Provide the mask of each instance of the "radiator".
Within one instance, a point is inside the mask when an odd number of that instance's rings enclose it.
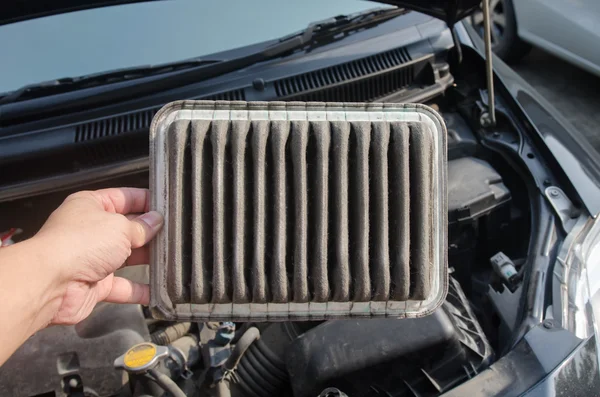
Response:
[[[416,317],[431,313],[446,298],[447,280],[446,130],[441,117],[430,108],[416,104],[375,104],[276,102],[180,101],[165,106],[154,118],[150,132],[150,173],[153,209],[165,214],[165,226],[151,245],[151,307],[154,317],[171,320],[275,321],[358,317]]]

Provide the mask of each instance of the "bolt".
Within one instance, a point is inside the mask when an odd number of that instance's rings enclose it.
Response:
[[[265,87],[265,83],[264,79],[260,78],[257,78],[253,80],[252,84],[254,89],[258,91],[264,91]]]
[[[553,328],[553,324],[551,320],[544,320],[543,323],[543,327],[547,329],[549,329]]]
[[[497,131],[493,133],[493,137],[495,138],[499,138],[501,136],[500,132],[497,132]]]
[[[68,383],[71,389],[72,388],[77,388],[79,386],[79,382],[77,378],[71,378]]]
[[[554,189],[551,189],[549,192],[550,196],[554,197],[558,197],[559,195],[559,194],[558,190]]]
[[[489,127],[491,124],[491,119],[489,113],[485,112],[483,112],[480,117],[479,121],[481,126],[485,128],[485,127]]]

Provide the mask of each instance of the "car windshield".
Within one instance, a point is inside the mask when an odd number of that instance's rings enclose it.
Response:
[[[157,65],[220,52],[280,37],[305,28],[308,23],[342,14],[349,14],[377,7],[373,2],[353,0],[296,0],[292,1],[270,0],[222,0],[217,2],[177,0],[140,3],[99,8],[56,15],[0,26],[0,53],[3,57],[0,78],[0,92],[7,92],[29,84],[65,77],[72,77],[143,65]]]

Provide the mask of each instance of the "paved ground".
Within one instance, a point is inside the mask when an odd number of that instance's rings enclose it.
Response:
[[[513,65],[514,69],[533,86],[548,100],[577,128],[589,139],[591,144],[600,152],[600,78],[567,63],[535,47],[518,65]]]

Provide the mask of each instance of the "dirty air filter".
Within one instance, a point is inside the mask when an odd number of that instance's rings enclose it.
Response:
[[[362,316],[416,317],[429,314],[444,300],[447,289],[446,236],[446,130],[439,115],[423,105],[274,102],[180,101],[165,106],[155,117],[150,130],[152,207],[165,215],[165,226],[153,243],[151,265],[151,305],[155,317],[166,319],[226,320],[296,320]]]

